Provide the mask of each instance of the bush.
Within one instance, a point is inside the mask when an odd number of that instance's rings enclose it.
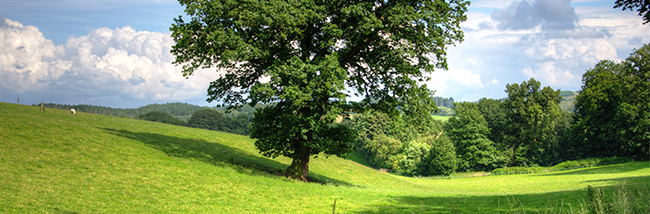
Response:
[[[569,161],[563,162],[552,167],[505,167],[496,169],[492,171],[491,175],[521,174],[541,173],[548,172],[581,168],[613,164],[622,163],[631,161],[631,159],[626,157],[609,157],[607,158],[590,158],[581,160]]]
[[[457,164],[455,149],[452,142],[444,135],[437,139],[434,137],[428,137],[412,141],[408,143],[404,146],[403,155],[401,161],[399,162],[397,171],[402,174],[412,176],[448,176],[455,171]]]
[[[424,162],[429,154],[430,146],[425,143],[418,140],[414,140],[405,144],[404,146],[402,159],[398,162],[398,166],[396,171],[402,174],[410,176],[420,175],[424,175],[426,171],[426,162]]]
[[[150,112],[145,114],[139,115],[138,118],[145,120],[170,124],[182,126],[186,123],[177,118],[176,118],[169,114],[161,112],[159,112],[153,111],[155,112]]]
[[[228,117],[224,115],[220,112],[212,109],[207,108],[194,112],[191,117],[187,122],[187,126],[197,128],[213,130],[245,135],[248,135],[250,131],[250,121],[246,116],[242,115],[232,118]]]
[[[508,167],[500,168],[496,169],[491,172],[492,175],[499,175],[518,174],[527,174],[538,173],[549,172],[553,171],[553,169],[548,167],[541,167],[537,166],[535,167]]]
[[[365,150],[371,153],[371,164],[377,167],[382,168],[392,169],[393,170],[397,168],[398,158],[402,148],[402,143],[397,139],[382,134],[377,136],[372,140],[367,143],[368,144],[363,145]]]
[[[553,168],[557,170],[566,170],[579,168],[583,168],[595,166],[614,164],[627,162],[631,161],[631,159],[627,157],[608,157],[606,158],[591,158],[580,160],[569,161],[563,162],[554,166]]]

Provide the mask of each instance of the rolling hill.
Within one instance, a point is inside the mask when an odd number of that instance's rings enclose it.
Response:
[[[637,186],[650,182],[650,163],[637,162],[542,174],[491,176],[455,179],[412,178],[379,171],[354,161],[359,159],[353,153],[349,159],[319,156],[310,163],[311,176],[318,182],[305,183],[283,178],[280,174],[291,162],[286,158],[271,159],[261,156],[253,145],[254,140],[245,136],[138,120],[88,114],[73,115],[61,110],[47,109],[44,113],[34,106],[16,106],[16,104],[0,103],[0,213],[331,213],[336,199],[336,213],[471,213],[482,212],[493,213],[502,211],[546,209],[547,205],[561,200],[564,208],[579,209],[588,185],[601,187],[609,191],[620,185]]]

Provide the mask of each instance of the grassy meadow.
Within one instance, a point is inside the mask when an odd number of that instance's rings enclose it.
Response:
[[[524,210],[528,212],[543,211],[551,205],[561,204],[562,209],[579,210],[586,197],[588,185],[599,187],[605,191],[614,191],[619,185],[637,186],[650,184],[650,162],[636,162],[549,173],[476,177],[452,179],[415,178],[380,172],[363,163],[363,159],[353,154],[348,159],[319,156],[310,163],[310,175],[318,182],[306,183],[287,179],[279,175],[291,162],[286,158],[271,159],[261,156],[253,145],[253,140],[245,136],[138,120],[81,113],[76,115],[60,110],[48,109],[44,112],[39,111],[39,107],[0,103],[0,213],[331,213],[335,199],[337,213],[504,213]]]
[[[436,115],[432,115],[432,118],[438,120],[442,121],[446,121],[450,118],[452,117],[450,116],[444,116]]]

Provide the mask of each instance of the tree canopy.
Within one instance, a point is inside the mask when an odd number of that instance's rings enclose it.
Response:
[[[490,171],[498,166],[497,161],[497,152],[494,146],[494,142],[488,139],[490,132],[488,128],[488,124],[481,113],[477,104],[473,103],[462,102],[455,104],[455,117],[450,118],[447,123],[448,137],[455,143],[456,150],[459,160],[458,169],[465,171]]]
[[[169,114],[161,112],[153,111],[148,113],[144,114],[138,116],[138,118],[145,120],[158,122],[176,125],[183,126],[185,125],[185,122],[177,118],[176,118]]]
[[[576,121],[573,128],[577,143],[583,156],[590,157],[622,156],[633,157],[640,160],[647,160],[650,154],[650,44],[647,44],[635,51],[625,61],[618,63],[606,60],[600,62],[593,68],[587,71],[583,76],[583,83],[582,90],[577,98],[576,107]]]
[[[643,22],[643,24],[646,24],[650,22],[650,14],[648,13],[650,10],[650,1],[646,0],[616,0],[614,8],[620,8],[624,11],[629,10],[633,11],[635,8],[638,13],[639,16],[642,16]]]
[[[556,137],[556,125],[558,120],[561,116],[561,112],[558,105],[561,99],[559,95],[560,91],[556,91],[548,86],[541,89],[541,83],[532,78],[528,81],[524,81],[520,84],[506,84],[508,96],[503,105],[506,111],[506,136],[505,143],[511,147],[512,153],[510,164],[525,164],[536,163],[546,165],[555,160],[553,157],[554,147],[558,146],[558,142]]]
[[[459,23],[465,21],[468,2],[463,0],[435,1],[428,0],[412,1],[369,1],[307,0],[295,1],[263,0],[215,1],[179,0],[190,19],[187,23],[182,17],[177,18],[170,29],[176,43],[171,51],[176,57],[175,64],[183,66],[183,74],[187,77],[202,68],[214,68],[223,75],[209,84],[207,101],[221,101],[228,105],[240,106],[245,104],[274,103],[255,114],[251,134],[262,154],[271,157],[286,156],[294,160],[285,173],[288,177],[309,180],[308,165],[310,156],[322,153],[329,155],[346,155],[352,148],[355,133],[346,127],[333,124],[337,117],[349,111],[363,111],[367,109],[376,109],[394,116],[401,112],[419,119],[418,123],[426,123],[436,108],[431,91],[423,83],[435,68],[447,68],[446,48],[464,39]],[[348,102],[348,96],[364,97],[360,102]]]

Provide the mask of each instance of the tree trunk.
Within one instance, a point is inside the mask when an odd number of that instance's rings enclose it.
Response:
[[[306,148],[302,147],[304,148],[299,149],[302,151],[298,151],[296,152],[300,154],[300,157],[296,158],[294,158],[291,165],[289,166],[285,172],[285,176],[289,178],[296,179],[308,182],[310,181],[309,176],[309,161],[310,157],[309,156],[310,152],[308,147]]]

